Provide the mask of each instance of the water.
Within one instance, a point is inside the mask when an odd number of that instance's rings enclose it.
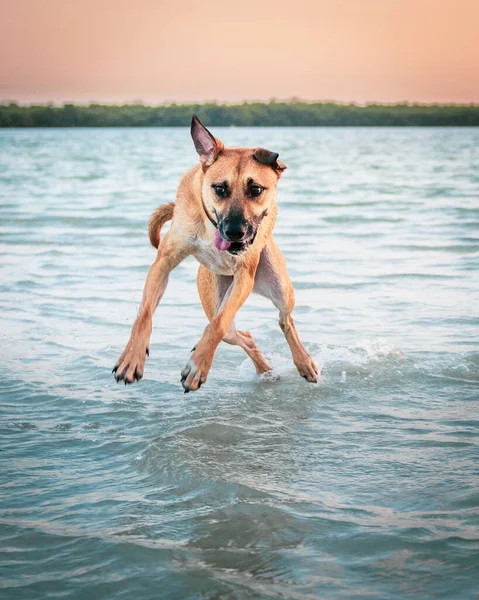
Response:
[[[319,385],[308,384],[297,375],[278,324],[276,311],[264,298],[252,297],[238,315],[238,327],[250,330],[280,378],[260,381],[241,349],[220,344],[207,384],[197,393],[184,396],[179,379],[183,368],[206,323],[195,288],[196,262],[189,259],[175,270],[155,318],[151,350],[143,381],[131,387],[116,385],[110,372],[126,341],[139,305],[145,274],[155,255],[145,234],[148,217],[158,204],[172,200],[180,176],[196,159],[187,130],[1,130],[0,344],[3,367],[1,391],[0,592],[3,598],[319,598],[323,599],[476,598],[479,591],[479,435],[478,386],[479,382],[478,305],[479,129],[298,129],[223,129],[214,131],[227,145],[262,145],[277,151],[289,168],[280,183],[277,240],[285,255],[296,292],[295,321],[305,344],[323,370]]]

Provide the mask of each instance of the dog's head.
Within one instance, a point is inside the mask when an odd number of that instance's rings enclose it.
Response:
[[[218,228],[217,247],[222,250],[226,250],[232,254],[239,254],[245,251],[253,242],[262,221],[275,206],[276,198],[276,186],[279,178],[286,167],[282,162],[278,161],[278,154],[262,148],[227,148],[206,129],[197,117],[193,116],[191,126],[191,133],[196,150],[199,155],[204,175],[202,191],[203,201],[208,210],[212,212],[216,220]]]

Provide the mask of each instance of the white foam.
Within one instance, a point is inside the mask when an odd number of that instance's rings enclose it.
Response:
[[[325,346],[321,348],[313,355],[313,359],[317,366],[320,375],[324,368],[334,373],[334,377],[339,379],[340,383],[345,383],[348,375],[369,375],[370,370],[377,366],[396,364],[405,360],[406,356],[400,349],[380,339],[356,341],[352,346]],[[261,376],[257,375],[253,364],[249,358],[245,358],[236,371],[242,379],[252,381],[272,381],[282,378],[296,377],[297,372],[291,357],[285,348],[285,354],[272,353],[265,356],[272,367],[272,371]]]

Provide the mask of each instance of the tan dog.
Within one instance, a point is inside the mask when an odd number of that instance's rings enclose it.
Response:
[[[317,383],[318,369],[300,341],[291,314],[294,304],[294,294],[283,257],[272,235],[277,213],[276,198],[277,182],[286,166],[278,160],[278,154],[259,148],[226,148],[194,116],[191,125],[191,134],[201,162],[185,174],[180,183],[176,202],[160,206],[151,217],[149,225],[150,242],[159,250],[147,276],[141,306],[128,343],[113,370],[117,381],[123,380],[126,385],[142,378],[152,327],[152,316],[166,289],[169,274],[187,255],[193,255],[200,263],[197,279],[199,293],[204,310],[210,322],[181,374],[181,381],[185,392],[195,391],[206,381],[216,349],[221,340],[242,347],[253,361],[258,375],[272,370],[249,333],[235,330],[234,317],[249,295],[254,291],[270,299],[280,312],[279,323],[289,345],[294,362],[300,374],[310,382]],[[169,232],[160,240],[160,231],[163,224],[171,218],[172,222]]]

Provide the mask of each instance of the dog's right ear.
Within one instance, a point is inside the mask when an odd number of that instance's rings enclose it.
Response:
[[[210,133],[206,127],[201,122],[197,116],[193,115],[191,123],[191,135],[197,152],[200,158],[201,163],[204,169],[212,165],[218,156],[220,152],[224,149],[224,145]]]

